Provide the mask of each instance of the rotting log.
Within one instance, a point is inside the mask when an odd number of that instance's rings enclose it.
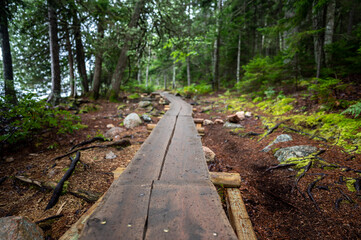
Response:
[[[216,172],[209,172],[211,180],[214,185],[222,186],[228,188],[236,188],[240,187],[241,183],[241,178],[239,173],[234,173]]]
[[[202,124],[204,120],[205,119],[199,118],[195,118],[193,119],[194,123],[198,124]]]
[[[158,124],[147,124],[147,130],[153,130],[156,126]]]
[[[90,216],[101,203],[105,194],[105,192],[103,196],[102,196],[80,217],[76,223],[71,226],[59,240],[73,240],[78,239],[78,238],[86,223],[86,222]],[[118,179],[119,177],[125,169],[126,168],[118,168],[114,171],[113,172],[114,176],[114,180]]]
[[[257,238],[253,229],[252,224],[250,220],[243,201],[239,188],[227,188],[226,190],[227,194],[226,199],[227,197],[227,208],[230,219],[230,223],[235,230],[239,240],[256,240]]]

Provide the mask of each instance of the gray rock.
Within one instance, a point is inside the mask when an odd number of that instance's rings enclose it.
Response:
[[[206,125],[204,126],[208,125],[212,125],[215,123],[213,121],[206,119],[203,121],[203,125]]]
[[[147,114],[143,114],[142,117],[142,118],[144,121],[145,122],[151,122],[152,121],[151,117]]]
[[[217,119],[213,122],[216,124],[224,124],[224,121],[221,119]]]
[[[223,126],[225,128],[233,129],[236,128],[242,128],[244,127],[240,124],[233,123],[227,122],[225,122]]]
[[[154,101],[154,98],[148,97],[142,97],[142,101]]]
[[[27,218],[19,216],[9,216],[11,217],[6,217],[0,218],[0,239],[5,240],[43,240],[43,233],[41,229],[34,223],[32,222]]]
[[[274,155],[278,160],[278,161],[282,162],[288,159],[297,157],[297,158],[301,157],[305,157],[317,151],[318,150],[316,147],[307,145],[302,145],[298,146],[294,146],[290,147],[282,148],[276,151]]]
[[[139,126],[142,122],[139,116],[135,113],[132,113],[130,114],[125,118],[123,122],[125,127],[129,129],[129,128],[133,128]]]
[[[210,163],[214,162],[215,156],[216,155],[210,148],[203,146],[203,150],[205,155],[206,162],[209,163]]]
[[[291,141],[293,140],[291,136],[287,134],[282,134],[278,136],[277,136],[275,140],[263,149],[260,151],[265,152],[267,152],[271,150],[271,146],[277,143]]]
[[[105,159],[113,159],[117,157],[112,151],[108,151],[110,152],[106,153]]]
[[[240,121],[241,119],[241,121],[245,119],[245,112],[243,111],[239,111],[241,112],[236,112],[236,114],[239,119]]]
[[[120,135],[123,131],[124,133],[125,129],[118,127],[114,127],[110,129],[105,133],[104,137],[105,136],[107,138],[113,138],[118,135]]]
[[[138,107],[143,108],[145,108],[151,105],[152,103],[149,101],[141,101],[138,103]]]

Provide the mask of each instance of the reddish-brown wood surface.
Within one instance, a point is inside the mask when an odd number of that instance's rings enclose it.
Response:
[[[216,190],[209,180],[209,175],[200,140],[192,116],[192,107],[178,97],[165,93],[164,96],[171,102],[170,108],[159,122],[124,172],[112,185],[106,194],[102,202],[90,217],[79,239],[130,239],[237,239],[235,234],[224,212]]]

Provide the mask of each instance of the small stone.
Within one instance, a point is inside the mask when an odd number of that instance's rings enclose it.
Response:
[[[143,108],[145,108],[151,105],[151,102],[149,101],[141,101],[138,103],[138,107]]]
[[[107,138],[113,138],[118,135],[120,135],[122,132],[127,131],[123,128],[118,127],[114,127],[110,129],[105,133],[104,137],[105,136]]]
[[[51,169],[48,173],[47,175],[49,179],[53,178],[57,173],[58,172],[54,169]]]
[[[221,119],[217,119],[213,122],[216,124],[224,124],[224,121]]]
[[[116,135],[115,137],[114,135],[113,141],[118,141],[122,138],[118,135]]]
[[[250,112],[246,112],[245,115],[245,117],[251,117],[252,115],[252,113]]]
[[[203,125],[206,125],[204,126],[208,125],[212,125],[215,123],[213,121],[206,119],[203,121]]]
[[[151,122],[152,121],[151,117],[147,114],[143,114],[142,117],[142,118],[144,121],[145,122]]]
[[[275,140],[263,149],[260,151],[265,152],[267,152],[271,150],[271,146],[278,143],[282,142],[293,141],[292,136],[291,136],[287,134],[282,134],[278,136],[277,136]]]
[[[28,240],[26,239],[33,240],[43,240],[43,232],[35,223],[31,222],[28,218],[19,216],[9,216],[11,217],[6,217],[0,218],[0,239],[5,239],[3,240],[10,239],[21,239]]]
[[[216,154],[209,148],[205,146],[202,147],[204,152],[206,161],[208,163],[210,163],[214,162],[214,161]]]
[[[10,163],[16,160],[12,157],[8,157],[10,158],[6,158],[5,161],[5,162]]]
[[[232,123],[237,123],[241,120],[238,116],[237,114],[234,114],[227,116],[227,120]]]
[[[113,159],[117,157],[112,151],[108,151],[110,152],[106,153],[105,159]]]
[[[106,127],[109,128],[113,128],[116,127],[112,124],[107,124]]]
[[[240,124],[233,123],[227,122],[225,122],[223,126],[225,128],[233,129],[236,128],[242,128],[244,127]]]
[[[245,119],[245,112],[243,111],[239,111],[241,112],[236,112],[236,114],[241,121]]]
[[[125,127],[129,129],[131,129],[140,125],[142,122],[138,114],[134,113],[129,114],[126,118],[125,118],[123,122]]]

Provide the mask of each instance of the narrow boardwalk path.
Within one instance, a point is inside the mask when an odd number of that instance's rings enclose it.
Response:
[[[192,107],[181,99],[172,95],[166,93],[162,95],[171,102],[170,110],[164,115],[131,162],[127,168],[111,186],[100,205],[90,217],[79,239],[124,239],[128,240],[137,239],[172,239],[237,239],[235,234],[222,208],[217,191],[209,179],[208,169],[204,157],[201,141],[192,118]]]

